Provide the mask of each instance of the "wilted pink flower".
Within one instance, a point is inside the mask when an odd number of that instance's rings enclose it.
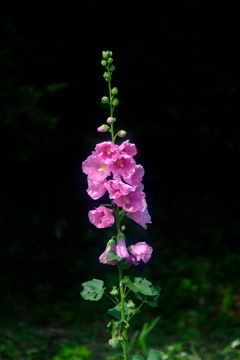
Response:
[[[106,187],[104,185],[106,182],[106,180],[102,181],[104,182],[98,182],[91,180],[89,178],[87,179],[88,183],[88,189],[86,190],[88,194],[91,198],[95,200],[98,199],[104,195],[106,191]]]
[[[111,210],[105,207],[106,206],[101,206],[93,210],[89,211],[88,215],[89,217],[89,221],[93,224],[98,228],[103,228],[110,227],[113,225],[114,221],[114,217]]]
[[[125,259],[125,261],[126,265],[130,265],[129,266],[133,264],[136,265],[138,265],[138,262],[135,256],[134,255],[130,255],[129,257]]]
[[[105,251],[100,255],[99,260],[102,263],[106,264],[117,265],[118,263],[118,261],[110,261],[106,259],[106,256],[109,251],[114,251],[115,253],[116,249],[116,244],[114,240],[112,239],[108,241]]]
[[[117,160],[119,155],[119,146],[114,144],[110,141],[106,141],[96,145],[95,150],[96,150],[93,154],[96,156],[100,157],[102,162],[105,164],[109,164]]]
[[[119,257],[123,259],[130,257],[126,247],[126,242],[125,237],[123,233],[119,233],[117,237],[117,241],[116,252]]]
[[[90,155],[82,164],[82,169],[84,173],[88,175],[89,179],[98,182],[102,182],[110,175],[110,171],[109,166],[105,163],[103,161],[100,156]]]
[[[126,155],[133,156],[137,154],[137,150],[135,144],[129,142],[129,140],[124,141],[119,147],[119,150],[121,155]]]
[[[120,155],[116,161],[111,165],[111,170],[113,174],[114,178],[120,176],[122,177],[124,181],[128,183],[129,180],[134,173],[135,171],[136,163],[134,159],[130,156],[126,155]]]
[[[135,190],[137,191],[132,191],[130,192],[126,195],[122,195],[114,200],[114,201],[117,205],[121,207],[126,211],[132,213],[138,211],[143,211],[145,210],[147,205],[146,204],[145,195],[146,194],[141,191]]]
[[[131,186],[127,184],[122,182],[119,177],[119,179],[111,180],[107,181],[104,186],[108,190],[110,199],[115,199],[121,196],[122,195],[127,195],[131,190],[132,192],[132,188]]]
[[[152,251],[153,251],[152,247],[151,247],[144,242],[140,242],[132,246],[130,250],[132,254],[136,257],[137,261],[138,261],[142,260],[145,264],[151,257]]]
[[[151,218],[147,209],[147,208],[143,211],[138,211],[131,213],[130,217],[137,223],[143,227],[145,229],[147,229],[146,223],[147,225],[147,223],[151,224]]]

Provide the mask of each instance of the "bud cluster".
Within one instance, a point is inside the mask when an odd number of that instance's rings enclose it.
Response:
[[[119,98],[115,97],[118,93],[118,88],[116,87],[111,88],[111,81],[112,73],[115,69],[115,66],[113,64],[112,51],[107,50],[109,51],[103,51],[102,54],[103,59],[101,61],[101,65],[105,67],[107,69],[106,70],[103,75],[104,79],[108,82],[109,88],[109,96],[103,96],[101,100],[102,104],[109,104],[110,108],[110,117],[108,117],[106,121],[108,125],[104,124],[103,124],[97,128],[98,133],[99,132],[110,132],[112,136],[113,143],[116,137],[116,136],[123,137],[127,134],[125,130],[122,130],[118,131],[116,135],[114,136],[113,128],[113,124],[116,120],[117,119],[113,117],[113,113],[115,108],[119,103]]]

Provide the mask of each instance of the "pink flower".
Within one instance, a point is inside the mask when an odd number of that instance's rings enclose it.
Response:
[[[137,261],[138,261],[142,260],[145,264],[151,257],[152,251],[153,251],[152,247],[148,246],[145,242],[139,242],[131,247],[131,253],[136,257]]]
[[[144,229],[148,229],[147,228],[146,224],[148,223],[151,224],[151,218],[148,212],[147,208],[143,211],[138,211],[131,213],[130,217],[137,223],[143,227]]]
[[[103,182],[110,174],[110,170],[108,165],[102,161],[101,157],[93,155],[90,155],[82,164],[82,169],[84,173],[88,175],[89,179],[94,181],[97,182]]]
[[[106,256],[109,251],[114,251],[115,253],[116,249],[116,244],[114,240],[112,239],[108,241],[105,251],[100,255],[99,260],[102,263],[106,264],[117,265],[118,263],[118,261],[108,261],[106,258]]]
[[[125,196],[126,195],[131,191],[132,191],[132,187],[129,185],[125,183],[123,183],[120,179],[116,179],[114,180],[110,180],[106,182],[104,186],[108,190],[110,199],[115,199],[121,196],[121,195]]]
[[[141,182],[144,175],[144,168],[140,165],[136,165],[135,170],[135,171],[129,180],[129,184],[130,184],[135,187],[137,187]]]
[[[111,170],[113,174],[114,178],[121,176],[125,182],[129,183],[129,180],[134,173],[135,171],[136,163],[134,159],[130,156],[126,155],[120,155],[117,160],[111,166]]]
[[[120,154],[127,154],[125,155],[133,156],[137,154],[137,150],[135,144],[130,143],[129,140],[127,140],[123,142],[119,147]]]
[[[126,195],[122,195],[114,200],[114,201],[117,205],[121,207],[126,211],[132,213],[138,211],[143,211],[145,210],[147,205],[146,204],[145,195],[146,194],[141,191],[138,191],[138,189],[135,191],[130,192]]]
[[[89,211],[88,215],[89,217],[89,221],[93,224],[98,228],[103,228],[110,227],[113,225],[114,221],[114,217],[111,210],[105,207],[106,206],[101,206],[93,210]]]
[[[95,200],[98,199],[104,195],[106,191],[106,187],[104,185],[106,182],[106,180],[102,181],[104,182],[98,182],[91,180],[89,178],[87,179],[88,183],[88,189],[86,190],[88,194],[91,198]]]
[[[96,145],[95,150],[96,150],[93,154],[96,156],[100,157],[102,162],[105,164],[109,164],[117,160],[119,155],[119,146],[114,144],[110,141],[106,141]]]
[[[119,233],[117,237],[117,241],[116,252],[119,257],[123,259],[130,257],[126,247],[126,242],[125,237],[123,233]]]

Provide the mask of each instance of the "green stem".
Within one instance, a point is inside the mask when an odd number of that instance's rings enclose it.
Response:
[[[111,76],[110,67],[108,64],[108,68],[107,66],[109,76],[110,76],[108,81],[109,95],[109,99],[110,113],[110,117],[113,117],[113,113],[114,109],[113,104],[113,96],[111,92]],[[114,143],[115,140],[113,126],[113,122],[110,126],[110,130],[112,142]]]
[[[121,321],[124,322],[125,322],[125,318],[124,301],[125,297],[124,292],[122,281],[123,277],[123,272],[121,267],[119,266],[118,265],[119,271],[119,284],[120,288],[121,306]],[[126,328],[124,328],[122,336],[123,336],[122,345],[123,350],[123,354],[124,360],[128,360],[128,345],[127,332]]]

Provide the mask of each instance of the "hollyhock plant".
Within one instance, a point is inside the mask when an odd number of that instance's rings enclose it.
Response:
[[[96,226],[98,228],[103,228],[110,227],[113,225],[114,221],[114,217],[112,211],[104,206],[100,206],[94,210],[89,211],[89,214],[88,212],[90,222]]]
[[[146,230],[147,224],[151,224],[151,218],[148,211],[145,192],[143,192],[144,187],[142,182],[144,174],[144,169],[142,165],[136,163],[134,157],[137,153],[136,145],[127,140],[115,145],[116,138],[119,142],[128,133],[124,130],[114,131],[116,119],[113,115],[115,108],[119,103],[117,96],[119,89],[111,87],[111,79],[114,68],[111,51],[102,51],[103,58],[101,63],[106,69],[103,76],[108,83],[109,95],[102,97],[102,103],[110,106],[110,116],[106,119],[106,123],[97,128],[98,133],[110,133],[111,140],[98,143],[92,152],[82,164],[82,170],[87,176],[87,193],[94,201],[107,194],[110,200],[108,204],[101,204],[93,210],[88,213],[89,221],[98,228],[104,228],[116,226],[116,234],[107,242],[105,250],[99,257],[99,262],[108,265],[117,265],[119,274],[118,284],[110,291],[106,291],[102,280],[94,279],[82,284],[84,288],[81,294],[84,299],[97,302],[104,294],[114,303],[114,307],[108,310],[108,314],[113,315],[114,319],[107,325],[107,329],[111,334],[110,345],[115,349],[120,343],[122,346],[124,360],[129,360],[127,330],[130,325],[131,318],[138,313],[144,302],[153,307],[157,306],[157,299],[161,289],[155,286],[144,278],[136,277],[133,282],[128,276],[123,276],[123,271],[134,265],[138,265],[141,260],[145,263],[150,260],[153,249],[145,242],[140,242],[127,248],[125,234],[126,227],[121,223],[127,218],[134,221]],[[127,300],[129,293],[136,296],[136,300],[140,305],[135,305],[131,298]],[[143,359],[140,355],[133,356],[132,360]],[[152,359],[150,350],[148,360]],[[156,350],[153,355],[156,356]]]

